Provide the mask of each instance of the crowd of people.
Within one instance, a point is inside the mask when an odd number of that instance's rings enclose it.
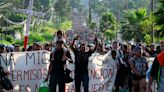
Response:
[[[74,78],[76,92],[80,92],[81,83],[83,83],[84,92],[89,92],[89,80],[88,67],[89,57],[90,57],[92,53],[96,52],[103,55],[107,53],[109,51],[111,51],[111,55],[113,59],[116,63],[118,69],[115,82],[114,91],[116,92],[120,92],[120,90],[126,89],[126,91],[124,92],[144,92],[148,89],[148,92],[152,92],[151,87],[153,79],[154,80],[158,80],[158,92],[164,92],[164,58],[164,41],[161,41],[161,42],[157,47],[156,44],[144,45],[139,42],[136,42],[136,44],[126,43],[128,44],[122,44],[119,42],[115,41],[110,44],[105,44],[101,42],[99,42],[98,37],[95,35],[90,36],[92,39],[93,37],[92,42],[86,43],[83,39],[80,43],[78,40],[82,39],[81,37],[85,38],[85,34],[80,36],[76,34],[74,37],[74,33],[70,32],[71,36],[67,36],[68,38],[65,37],[60,29],[55,36],[54,41],[50,43],[47,43],[43,45],[42,44],[37,42],[30,46],[29,45],[27,49],[20,49],[20,46],[16,45],[5,46],[4,44],[0,44],[0,53],[13,52],[28,51],[45,50],[50,51],[52,52],[50,56],[50,64],[46,80],[44,81],[50,81],[49,84],[50,92],[56,92],[56,87],[58,84],[59,88],[59,92],[65,92],[65,87],[64,72],[66,61],[67,60],[71,62],[69,63],[73,63],[73,60],[70,54],[70,51],[74,52],[75,60],[74,65],[75,63],[75,80]],[[150,75],[148,84],[148,88],[147,85],[146,78],[148,68],[148,63],[146,57],[155,57],[155,59],[150,70]],[[88,34],[86,37],[89,37]],[[69,43],[68,41],[69,38]]]

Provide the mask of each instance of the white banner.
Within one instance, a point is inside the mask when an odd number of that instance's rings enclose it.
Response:
[[[112,92],[112,91],[114,84],[116,76],[117,71],[117,67],[116,64],[112,58],[110,54],[110,52],[108,52],[108,53],[104,55],[100,55],[96,53],[92,54],[92,55],[89,60],[90,61],[89,64],[88,69],[89,67],[89,78],[90,76],[89,85],[89,91],[92,92]]]
[[[5,54],[1,54],[0,58],[2,66],[7,70],[11,72],[10,73],[11,77],[10,78],[13,84],[14,88],[15,89],[11,92],[38,92],[39,86],[43,81],[46,77],[48,71],[49,61],[50,52],[44,51],[38,51],[32,52],[34,51],[30,52],[17,52]],[[112,92],[112,88],[113,88],[117,70],[117,67],[115,63],[109,54],[111,53],[107,53],[106,55],[100,55],[96,53],[94,53],[89,59],[89,63],[88,67],[89,71],[89,92]],[[74,82],[67,84],[66,85],[65,89],[66,91],[64,92],[75,92],[75,88],[74,83]],[[67,64],[68,68],[72,71],[71,75],[73,79],[74,77],[74,65],[72,64]]]
[[[38,92],[39,86],[41,82],[45,79],[48,71],[49,61],[50,52],[44,51],[38,51],[34,52],[17,52],[5,54],[1,54],[0,58],[2,66],[5,68],[3,69],[10,71],[10,80],[11,80],[14,87],[14,88],[13,92]]]
[[[93,53],[91,57],[89,59],[88,69],[89,75],[89,92],[112,92],[112,91],[115,81],[117,71],[117,67],[116,64],[112,58],[110,54],[110,52],[106,53],[108,54],[102,55],[101,55],[97,53]],[[64,92],[75,92],[75,88],[74,83],[71,83],[66,85],[66,91]],[[75,66],[71,64],[66,66],[69,66],[69,68],[70,69],[72,70],[72,74],[71,72],[72,77],[74,77],[73,68],[71,68],[70,67],[70,66],[73,67]],[[83,92],[83,88],[82,86],[82,91],[80,92]]]

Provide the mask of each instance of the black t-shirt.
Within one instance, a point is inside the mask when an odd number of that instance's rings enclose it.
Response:
[[[151,71],[150,72],[150,76],[157,78],[160,65],[158,61],[158,58],[156,56],[152,65]]]
[[[88,61],[89,57],[89,55],[90,57],[93,52],[92,51],[84,52],[79,51],[75,49],[73,51],[75,55],[75,74],[88,74],[88,63],[89,59]]]
[[[62,58],[64,54],[64,50],[62,49],[60,50],[55,50],[54,55],[54,61],[51,61],[51,63],[53,66],[51,74],[65,75],[64,74],[64,66],[63,66],[65,63],[65,61],[62,61]]]
[[[149,51],[149,55],[152,57],[155,57],[157,55],[157,51]]]

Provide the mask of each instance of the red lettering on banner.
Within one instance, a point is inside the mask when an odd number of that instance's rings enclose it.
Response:
[[[97,73],[101,74],[100,73],[100,69],[97,69],[89,71],[91,72],[91,79],[101,79],[102,78],[100,74],[99,76]]]
[[[91,78],[92,79],[98,79],[96,80],[104,79],[111,78],[112,74],[113,71],[110,69],[96,69],[94,70],[90,70]]]
[[[101,69],[96,69],[95,73],[96,71],[96,79],[101,80],[99,79],[103,79],[102,78],[101,72],[102,73]],[[98,74],[99,72],[99,76]]]
[[[112,69],[109,69],[108,75],[110,75],[110,77],[113,76],[113,72]]]
[[[93,92],[97,91],[101,91],[108,90],[108,91],[112,89],[109,88],[112,82],[113,81],[108,81],[108,82],[103,84],[101,83],[97,84],[93,84],[91,87],[91,91]]]
[[[95,79],[96,75],[96,74],[95,70],[92,70],[90,71],[91,75],[91,79]]]

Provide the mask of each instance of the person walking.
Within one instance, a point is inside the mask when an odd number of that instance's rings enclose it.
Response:
[[[148,92],[152,92],[151,87],[153,80],[153,79],[157,79],[158,85],[158,92],[164,92],[164,85],[163,87],[164,83],[164,41],[161,41],[161,51],[157,56],[157,58],[156,56],[151,69],[150,76],[148,86]]]
[[[146,92],[146,72],[148,68],[146,60],[142,55],[142,48],[138,46],[136,46],[135,49],[135,53],[134,57],[132,57],[130,61],[129,61],[132,72],[132,78],[133,88],[132,86],[133,92]]]
[[[64,53],[63,41],[58,41],[56,42],[56,46],[55,50],[51,55],[51,60],[49,68],[47,77],[45,81],[47,81],[50,75],[50,79],[49,86],[50,92],[56,92],[56,87],[58,84],[59,90],[59,92],[65,92],[65,87],[64,72],[64,67],[66,62],[65,61],[63,58],[64,58],[64,55],[65,51]]]
[[[91,55],[94,51],[91,50],[87,51],[86,50],[86,44],[80,44],[80,45],[79,49],[74,47],[75,41],[78,40],[78,36],[77,36],[73,39],[73,43],[71,44],[71,48],[73,51],[75,55],[75,92],[81,92],[81,82],[83,83],[84,91],[85,92],[89,92],[89,79],[88,68],[89,56],[91,56]]]

